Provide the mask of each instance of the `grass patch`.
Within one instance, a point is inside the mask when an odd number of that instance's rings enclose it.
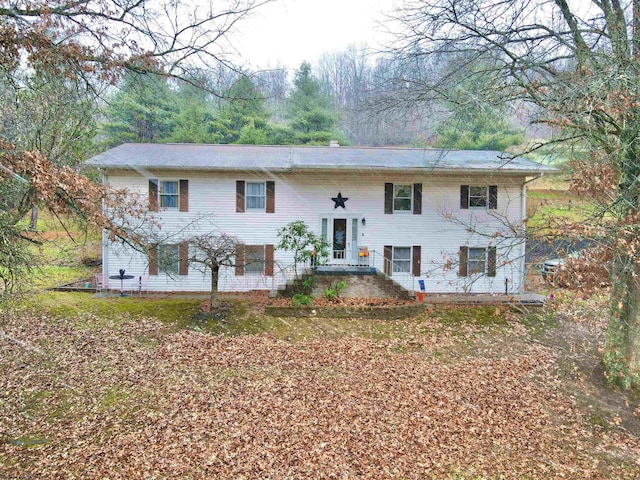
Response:
[[[100,400],[100,405],[102,409],[108,409],[119,406],[128,399],[130,395],[127,391],[117,385],[112,387],[108,388]]]
[[[198,311],[202,299],[182,298],[114,297],[98,298],[94,296],[78,292],[46,292],[23,301],[26,306],[55,317],[84,322],[85,314],[91,314],[93,319],[113,321],[125,321],[137,318],[148,317],[156,318],[162,322],[179,324]]]
[[[94,276],[96,272],[95,268],[80,265],[74,266],[63,266],[49,265],[40,267],[34,273],[32,285],[37,288],[51,288]]]
[[[192,328],[214,334],[219,334],[231,336],[269,334],[281,339],[291,341],[301,341],[311,339],[324,338],[356,337],[377,339],[392,338],[401,338],[409,332],[426,331],[426,327],[422,327],[422,322],[420,318],[397,321],[350,318],[288,317],[274,317],[252,313],[245,302],[235,302],[230,306],[229,315],[223,318],[216,318],[206,314],[198,314],[186,321],[178,322],[184,328]]]
[[[541,313],[529,313],[520,317],[521,322],[532,336],[535,337],[539,336],[546,332],[547,330],[557,328],[559,325],[556,314],[552,311],[545,311]]]
[[[9,438],[5,441],[10,445],[31,448],[40,446],[49,443],[49,440],[36,436],[24,436],[17,438]]]
[[[463,306],[457,306],[451,307],[447,306],[435,307],[430,315],[435,318],[443,325],[455,326],[457,324],[469,324],[477,326],[508,326],[508,321],[505,315],[508,308],[494,305],[492,306],[473,306],[469,307]]]
[[[569,194],[561,190],[529,190],[527,194],[527,227],[531,229],[544,229],[551,218],[555,222],[561,221],[574,222],[581,221],[591,216],[595,212],[595,207],[587,201]]]

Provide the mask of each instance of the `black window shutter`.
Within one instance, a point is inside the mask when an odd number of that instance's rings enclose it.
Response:
[[[149,275],[158,275],[159,268],[158,263],[158,244],[154,244],[149,246],[148,253],[148,265]]]
[[[468,275],[468,246],[461,246],[459,252],[459,276],[464,277]]]
[[[244,276],[245,252],[244,244],[236,244],[235,273],[236,276]]]
[[[491,185],[493,186],[489,186],[489,209],[497,209],[498,201],[498,189],[496,185]]]
[[[236,181],[236,212],[241,213],[245,212],[245,181]]]
[[[413,183],[413,214],[422,214],[422,183]]]
[[[384,208],[384,214],[393,214],[393,183],[385,183],[385,187]]]
[[[265,244],[265,270],[264,272],[265,276],[274,276],[274,244]]]
[[[469,207],[469,185],[461,185],[460,188],[460,208],[463,209],[468,209]]]
[[[188,180],[184,179],[179,181],[179,212],[189,212],[189,195]]]
[[[158,212],[158,179],[149,179],[149,207],[149,211],[154,212]]]
[[[487,264],[487,275],[490,277],[495,277],[497,268],[497,252],[495,246],[488,247]]]
[[[393,247],[391,246],[384,246],[384,271],[385,275],[390,276],[392,275],[392,259]]]
[[[187,242],[181,242],[179,245],[179,275],[188,275],[188,268],[189,246]]]
[[[412,267],[412,274],[415,276],[420,276],[421,274],[421,246],[413,246]]]
[[[266,213],[275,213],[275,181],[266,181]]]

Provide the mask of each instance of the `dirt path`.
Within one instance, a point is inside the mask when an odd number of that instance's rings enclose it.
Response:
[[[558,358],[557,366],[558,372],[564,380],[563,384],[566,393],[573,397],[580,408],[589,413],[591,422],[604,428],[621,428],[635,435],[640,435],[640,392],[627,392],[607,383],[601,361],[601,350],[604,344],[604,334],[606,326],[606,313],[593,305],[587,312],[567,312],[560,311],[557,316],[557,327],[548,329],[535,340],[554,349]]]

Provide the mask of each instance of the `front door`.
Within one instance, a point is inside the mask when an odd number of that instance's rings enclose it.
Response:
[[[328,242],[330,246],[330,263],[335,263],[358,264],[358,223],[359,219],[356,217],[336,217],[332,218],[322,218],[322,232],[323,236]]]

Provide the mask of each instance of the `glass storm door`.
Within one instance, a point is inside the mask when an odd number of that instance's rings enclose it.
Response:
[[[327,217],[321,218],[321,237],[328,242],[330,251],[329,258],[329,263],[333,263],[358,265],[358,245],[359,225],[360,217]]]

